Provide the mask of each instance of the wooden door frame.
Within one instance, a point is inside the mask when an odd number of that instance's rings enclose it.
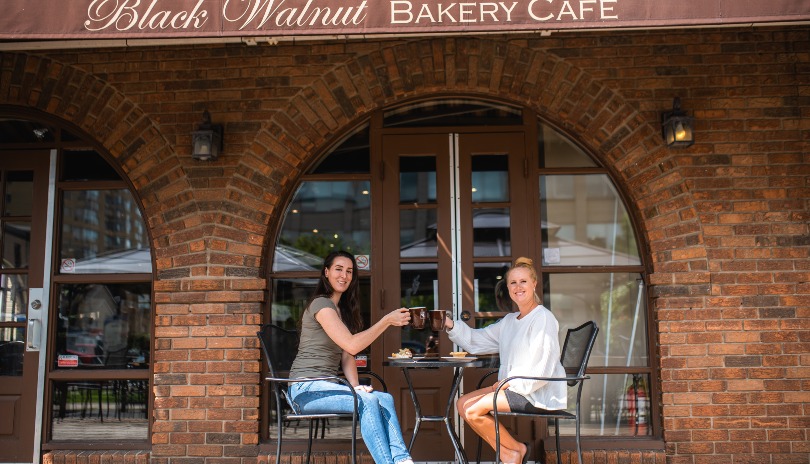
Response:
[[[14,433],[6,439],[0,439],[0,462],[33,462],[39,460],[41,431],[41,406],[43,386],[40,382],[43,378],[42,372],[47,343],[48,292],[45,271],[45,258],[47,245],[49,178],[51,150],[43,149],[11,149],[0,152],[3,171],[16,170],[33,170],[31,230],[30,245],[30,253],[28,261],[28,295],[32,289],[43,289],[40,295],[42,305],[35,311],[41,311],[39,319],[39,341],[38,348],[29,350],[31,342],[29,328],[31,319],[31,301],[27,301],[25,327],[25,349],[23,359],[23,374],[18,381],[7,378],[3,378],[3,387],[13,387],[6,390],[10,393],[15,385],[20,393],[18,402],[19,407],[15,408]]]
[[[380,192],[378,208],[371,213],[377,219],[378,233],[373,241],[378,246],[373,273],[380,278],[372,280],[379,288],[382,314],[402,306],[401,263],[436,263],[437,291],[440,298],[434,303],[441,308],[450,307],[448,285],[452,285],[449,277],[450,249],[443,250],[441,244],[450,240],[447,234],[450,224],[448,199],[450,194],[448,182],[441,179],[448,178],[450,164],[446,161],[450,148],[448,134],[439,132],[425,133],[418,129],[411,129],[410,133],[380,134],[378,149],[372,156],[372,166],[380,166],[380,174],[374,177]],[[436,257],[416,258],[401,258],[400,253],[400,211],[411,208],[400,203],[399,160],[403,157],[422,155],[436,157],[436,203],[426,205],[424,209],[435,209],[438,223],[437,252]],[[449,384],[453,373],[449,370],[413,370],[410,375],[418,389],[417,394],[424,399],[421,404],[425,414],[437,414],[444,411],[449,393]],[[380,369],[399,408],[404,438],[409,444],[414,424],[412,420],[413,406],[401,371],[397,368],[384,367],[380,359]],[[435,458],[438,449],[448,450],[445,459],[452,459],[452,448],[447,437],[442,434],[442,423],[427,422],[422,424],[413,449],[415,460],[427,456]],[[401,338],[396,328],[391,328],[378,340],[377,351],[385,357],[401,347]],[[441,332],[441,350],[450,352],[450,343],[445,333]],[[387,150],[388,145],[396,147],[397,151]],[[447,446],[436,446],[446,440]],[[421,205],[414,205],[413,209],[419,210]],[[432,381],[441,378],[447,381]]]
[[[454,308],[456,318],[461,309],[474,308],[473,276],[475,261],[510,261],[518,256],[533,256],[531,243],[534,233],[529,223],[529,215],[520,213],[533,207],[532,195],[525,195],[532,183],[528,164],[532,150],[529,143],[530,135],[525,126],[515,127],[483,127],[384,129],[378,126],[377,137],[372,136],[372,167],[379,166],[378,173],[372,172],[372,189],[376,185],[381,194],[374,197],[377,214],[372,213],[375,229],[378,233],[372,243],[377,247],[372,255],[380,257],[373,269],[376,278],[371,282],[379,287],[373,294],[379,294],[379,307],[385,312],[399,306],[401,290],[399,286],[400,266],[399,246],[383,245],[385,237],[399,244],[399,210],[393,211],[390,205],[399,204],[399,165],[384,153],[384,142],[402,146],[428,144],[431,148],[446,143],[448,148],[448,160],[437,159],[436,175],[437,215],[439,234],[437,238],[438,254],[437,258],[439,285],[439,307]],[[509,197],[505,203],[510,209],[510,233],[511,257],[473,258],[472,216],[474,205],[470,196],[461,194],[471,190],[471,161],[474,152],[508,153]],[[460,171],[457,178],[459,197],[457,215],[460,221],[459,241],[471,245],[461,248],[461,277],[461,308],[455,308],[450,270],[453,265],[451,243],[452,207],[440,202],[441,198],[453,200],[449,179],[451,173],[454,151]],[[394,343],[395,335],[379,339],[376,350],[384,355],[400,348]],[[440,332],[442,351],[449,351],[452,345],[445,332]],[[467,391],[472,390],[478,376],[471,372],[475,382],[465,381]],[[421,432],[413,450],[418,453]],[[388,375],[402,375],[398,371]],[[468,323],[474,326],[474,317]],[[405,423],[404,430],[412,424]]]

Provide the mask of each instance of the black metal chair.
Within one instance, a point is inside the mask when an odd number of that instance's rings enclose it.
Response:
[[[499,373],[499,369],[495,369],[489,371],[481,378],[477,384],[476,389],[477,390],[481,389],[488,378]],[[477,445],[476,464],[480,464],[481,460],[482,448],[483,440],[479,435]]]
[[[584,381],[590,378],[585,373],[590,355],[599,330],[597,324],[592,320],[580,326],[568,330],[561,353],[561,363],[566,371],[566,377],[559,378],[551,377],[512,376],[502,380],[498,384],[493,400],[493,406],[497,405],[497,399],[502,385],[514,379],[544,380],[550,382],[567,382],[568,386],[577,388],[576,393],[575,411],[571,413],[566,410],[543,410],[530,405],[523,411],[500,412],[494,409],[492,413],[495,421],[496,437],[496,452],[495,463],[500,462],[500,433],[498,425],[501,416],[521,416],[554,420],[557,460],[558,464],[562,464],[559,434],[559,419],[566,419],[574,420],[576,429],[576,447],[579,464],[583,464],[580,441],[580,429],[581,413],[580,400]],[[480,463],[480,441],[479,444],[479,454],[477,459]]]
[[[341,376],[330,376],[302,379],[293,379],[283,376],[288,373],[297,352],[298,340],[298,335],[296,331],[288,330],[273,324],[265,324],[257,334],[269,371],[269,376],[264,379],[269,381],[275,398],[276,412],[276,423],[278,434],[276,453],[276,463],[280,464],[283,433],[282,422],[293,420],[305,420],[309,422],[309,433],[307,446],[306,463],[309,464],[313,440],[317,433],[317,422],[335,418],[352,418],[351,456],[352,463],[356,463],[356,434],[358,419],[358,396],[347,380]],[[348,386],[353,396],[354,402],[354,413],[303,413],[293,401],[288,397],[287,388],[289,384],[296,382],[311,382],[318,380],[332,380]],[[382,387],[382,391],[387,391],[387,387],[381,376],[369,371],[361,371],[358,376],[376,379]],[[286,402],[288,409],[282,407]]]

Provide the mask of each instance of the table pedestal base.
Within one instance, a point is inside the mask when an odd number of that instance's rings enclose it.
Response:
[[[402,370],[406,380],[413,403],[415,408],[416,420],[412,437],[408,449],[411,450],[418,434],[420,426],[422,422],[444,422],[455,451],[458,461],[462,464],[468,464],[467,458],[459,439],[454,430],[450,420],[454,400],[459,387],[463,372],[464,366],[456,366],[454,374],[452,384],[445,411],[444,416],[426,415],[422,415],[421,406],[416,394],[410,377],[408,368],[403,368]]]

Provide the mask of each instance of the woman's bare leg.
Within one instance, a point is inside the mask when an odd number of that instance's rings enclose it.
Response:
[[[466,423],[494,449],[496,445],[494,418],[489,414],[493,406],[494,386],[473,391],[462,396],[457,403],[459,413]],[[501,448],[500,455],[502,462],[521,464],[527,451],[525,444],[514,439],[503,424],[499,422]],[[498,396],[498,402],[497,406],[499,411],[510,411],[505,395],[502,391]]]

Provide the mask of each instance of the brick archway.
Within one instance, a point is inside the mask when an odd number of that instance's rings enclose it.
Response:
[[[346,59],[307,83],[266,121],[234,165],[197,167],[199,174],[190,173],[190,162],[175,151],[182,140],[171,140],[172,124],[158,123],[146,109],[149,94],[130,95],[85,69],[35,54],[3,54],[0,78],[0,104],[35,109],[67,121],[99,142],[129,177],[143,203],[157,255],[156,312],[160,317],[155,329],[156,349],[166,356],[185,356],[191,351],[204,352],[195,345],[207,335],[234,343],[228,349],[248,348],[239,362],[227,359],[220,353],[206,352],[217,369],[240,369],[240,374],[218,389],[217,394],[237,398],[231,411],[220,395],[212,407],[245,419],[239,423],[251,443],[256,440],[253,419],[258,401],[258,352],[252,344],[256,325],[261,322],[265,280],[259,276],[270,232],[285,197],[311,160],[334,140],[329,136],[353,125],[375,111],[404,100],[452,94],[494,98],[529,107],[602,158],[613,171],[644,224],[656,271],[652,276],[657,296],[676,295],[678,280],[706,278],[692,271],[706,261],[696,210],[672,154],[660,146],[657,127],[613,89],[552,53],[530,49],[521,40],[460,38],[440,38],[386,43],[373,51]],[[191,412],[207,386],[204,381],[176,388],[172,375],[155,377],[155,430],[169,430],[179,421],[169,416],[172,408]],[[185,456],[183,437],[172,443],[168,441],[154,444],[155,462],[167,462],[167,456]],[[200,187],[206,177],[219,180],[219,185]],[[175,131],[191,124],[180,120]],[[249,443],[244,452],[255,452]]]
[[[700,246],[703,240],[694,205],[670,151],[661,147],[657,128],[613,89],[552,53],[527,48],[521,40],[463,38],[440,38],[389,43],[367,54],[355,56],[331,68],[301,90],[259,130],[250,148],[241,156],[237,165],[220,171],[228,179],[223,196],[214,202],[194,185],[186,163],[146,111],[124,93],[82,68],[66,65],[51,58],[21,53],[3,55],[3,69],[15,71],[2,74],[0,104],[36,109],[73,124],[99,142],[127,174],[138,193],[152,229],[156,249],[168,246],[168,235],[182,231],[189,244],[206,237],[249,242],[242,277],[256,277],[261,273],[264,243],[279,216],[276,212],[294,182],[316,154],[331,142],[330,135],[359,121],[371,112],[403,100],[451,93],[502,99],[529,107],[580,142],[613,170],[643,222],[654,264],[667,263],[670,269],[690,269],[689,262],[707,260]],[[208,251],[197,246],[185,251],[181,263],[171,258],[157,260],[157,275],[168,278],[191,277],[191,268],[209,262]],[[652,283],[663,285],[678,283],[669,269]],[[233,237],[232,228],[247,232],[248,236]],[[216,218],[202,224],[200,217]]]
[[[20,53],[3,55],[2,69],[13,69],[15,73],[3,73],[1,83],[0,105],[27,110],[33,110],[57,119],[64,125],[73,126],[101,145],[129,178],[142,202],[146,215],[145,219],[151,224],[153,241],[161,242],[162,230],[172,222],[170,211],[181,207],[191,214],[199,210],[194,198],[187,174],[172,147],[146,112],[120,91],[86,70],[65,64],[50,58]],[[158,273],[169,266],[158,259]],[[159,248],[161,243],[155,243],[152,248]]]
[[[238,170],[263,194],[270,192],[275,199],[284,198],[294,181],[317,154],[332,141],[330,135],[362,119],[372,112],[403,100],[451,93],[500,99],[531,108],[541,117],[555,125],[599,157],[621,183],[637,213],[648,241],[653,264],[706,260],[696,209],[670,152],[662,146],[658,130],[617,92],[554,54],[525,48],[522,41],[488,40],[473,38],[441,38],[392,44],[334,67],[297,95],[260,130],[250,153],[246,154]],[[676,284],[671,270],[654,278],[653,284],[666,294],[666,286]]]

